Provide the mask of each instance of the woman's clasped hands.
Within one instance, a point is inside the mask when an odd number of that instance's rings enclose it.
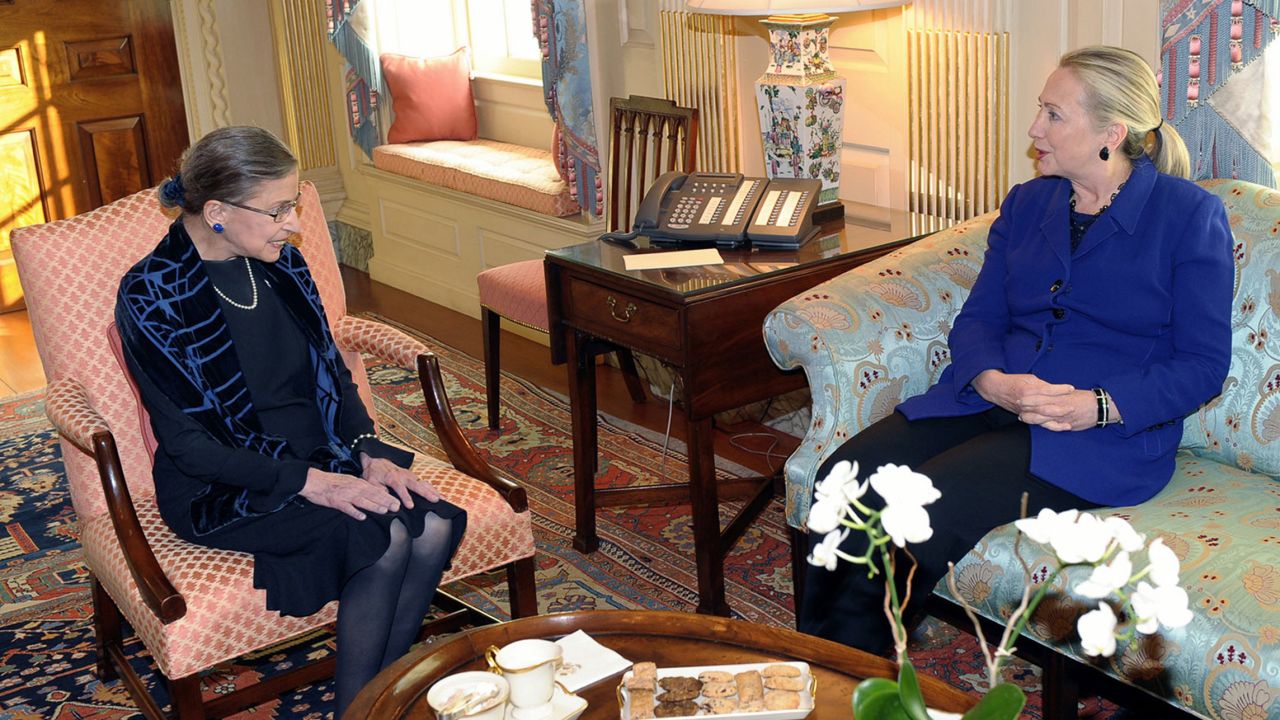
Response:
[[[362,477],[324,471],[317,468],[309,468],[304,486],[299,494],[314,504],[338,510],[358,520],[364,520],[367,512],[382,514],[399,511],[402,503],[409,508],[414,507],[413,494],[434,502],[442,498],[431,484],[420,478],[412,471],[398,466],[386,459],[372,458],[361,452]]]
[[[1092,389],[1078,389],[1069,384],[1051,384],[1031,374],[1008,374],[992,369],[980,373],[971,383],[981,397],[1017,415],[1021,421],[1030,425],[1038,425],[1050,431],[1076,431],[1095,427],[1098,419],[1097,400]]]

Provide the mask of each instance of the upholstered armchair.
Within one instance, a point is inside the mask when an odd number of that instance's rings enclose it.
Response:
[[[123,272],[155,246],[170,224],[150,189],[74,218],[13,231],[12,243],[39,352],[49,384],[45,409],[58,432],[85,561],[91,573],[98,673],[104,680],[120,675],[140,709],[150,718],[162,718],[160,705],[127,662],[122,645],[122,618],[132,626],[168,684],[174,715],[183,719],[225,715],[275,697],[283,690],[332,675],[332,657],[206,703],[201,702],[199,673],[219,664],[327,624],[336,618],[336,601],[309,618],[288,617],[266,610],[264,593],[252,587],[252,556],[191,545],[172,534],[155,506],[149,421],[109,343],[117,287]],[[341,278],[315,187],[304,182],[299,209],[303,218],[299,244],[312,270],[334,334],[372,416],[376,417],[361,354],[367,352],[419,371],[432,423],[449,457],[449,464],[419,453],[413,469],[434,484],[445,497],[469,511],[467,532],[444,582],[503,567],[507,570],[513,616],[536,614],[531,521],[524,489],[494,473],[465,439],[450,412],[437,362],[422,344],[390,327],[348,315]]]
[[[1280,563],[1275,550],[1280,534],[1280,383],[1280,192],[1239,181],[1213,180],[1200,183],[1224,202],[1235,239],[1237,278],[1233,314],[1233,352],[1229,377],[1220,396],[1187,419],[1173,479],[1163,492],[1144,504],[1114,509],[1149,538],[1162,537],[1182,560],[1181,584],[1188,590],[1195,616],[1190,626],[1130,642],[1105,662],[1087,662],[1074,631],[1076,616],[1088,606],[1072,597],[1041,607],[1021,650],[1045,669],[1045,717],[1076,717],[1076,692],[1081,685],[1134,706],[1152,705],[1142,717],[1280,717]],[[892,411],[901,400],[924,391],[950,361],[947,343],[949,328],[980,270],[992,213],[932,235],[791,299],[765,319],[766,344],[780,368],[804,368],[813,394],[812,421],[801,447],[786,463],[787,519],[792,528],[804,528],[819,464],[838,444]],[[957,566],[958,591],[988,620],[1001,623],[1017,602],[1028,579],[1014,554],[1015,531],[1010,524],[988,534]],[[944,581],[933,590],[932,610],[970,631]],[[1032,569],[1048,565],[1052,558],[1032,543],[1022,543],[1022,555]],[[1057,580],[1064,595],[1084,577],[1078,571]]]

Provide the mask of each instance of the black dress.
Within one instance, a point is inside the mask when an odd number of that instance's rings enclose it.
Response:
[[[252,283],[243,258],[203,263],[213,285],[238,303],[250,306],[256,284],[258,303],[253,309],[242,309],[218,297],[253,404],[265,432],[287,438],[288,452],[279,459],[217,443],[201,426],[182,412],[128,359],[159,444],[153,469],[158,507],[164,519],[181,538],[204,546],[252,553],[255,561],[254,586],[266,590],[268,608],[294,617],[312,614],[339,595],[348,578],[377,560],[388,549],[390,524],[398,516],[414,538],[421,534],[426,512],[454,519],[451,556],[465,531],[465,511],[445,501],[431,503],[415,495],[413,508],[383,515],[368,512],[364,521],[312,503],[297,495],[304,485],[312,449],[328,443],[316,401],[309,345],[300,326],[258,270]],[[206,534],[198,534],[192,525],[191,502],[212,481],[251,489],[250,515]],[[339,362],[344,401],[337,430],[347,444],[374,429],[346,366]],[[414,455],[371,438],[362,438],[356,449],[408,468]]]

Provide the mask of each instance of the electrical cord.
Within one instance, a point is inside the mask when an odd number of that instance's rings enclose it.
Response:
[[[599,240],[630,249],[637,249],[638,246],[632,240],[640,235],[642,230],[638,228],[629,232],[625,232],[617,231],[606,233],[600,236]]]

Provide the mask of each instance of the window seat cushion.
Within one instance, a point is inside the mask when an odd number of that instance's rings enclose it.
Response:
[[[570,194],[568,185],[557,173],[550,151],[482,139],[468,141],[442,141],[387,144],[376,147],[373,154],[374,166],[380,169],[422,181],[529,209],[542,214],[561,217],[580,213],[580,207]]]

